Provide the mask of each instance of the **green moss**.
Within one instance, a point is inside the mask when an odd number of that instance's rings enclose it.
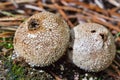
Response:
[[[116,37],[120,37],[120,33],[119,31],[116,35]]]
[[[9,38],[0,38],[0,40],[3,42],[0,42],[0,46],[2,46],[7,49],[12,49],[13,47],[13,41],[12,43],[13,39],[12,37]]]

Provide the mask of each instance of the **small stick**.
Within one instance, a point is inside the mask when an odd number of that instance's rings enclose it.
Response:
[[[65,13],[59,6],[57,3],[56,4],[54,0],[51,1],[54,3],[54,4],[57,9],[58,7],[58,10],[63,17],[68,23],[70,26],[71,27],[73,27],[74,26]]]

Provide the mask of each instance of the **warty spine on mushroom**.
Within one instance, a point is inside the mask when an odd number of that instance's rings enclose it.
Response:
[[[42,13],[38,13],[32,16],[27,20],[20,25],[17,30],[15,34],[14,41],[14,49],[15,51],[19,56],[24,58],[27,63],[30,63],[30,65],[40,66],[43,67],[51,64],[59,59],[65,52],[68,46],[70,33],[69,28],[66,22],[58,15],[48,12],[40,12]]]

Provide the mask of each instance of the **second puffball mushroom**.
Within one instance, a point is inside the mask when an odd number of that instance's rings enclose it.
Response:
[[[65,52],[67,47],[68,47],[70,33],[69,32],[69,28],[66,22],[58,15],[48,12],[43,12],[36,14],[31,17],[23,23],[18,28],[15,34],[14,41],[14,49],[17,55],[25,59],[26,62],[33,66],[39,66],[41,67],[49,65],[54,62],[58,60]]]
[[[108,30],[108,29],[101,25],[94,23],[84,23],[86,24],[81,24],[73,28],[72,37],[72,41],[70,46],[72,47],[72,50],[68,53],[69,57],[70,60],[76,65],[82,69],[86,70],[87,71],[93,72],[97,72],[105,69],[111,64],[115,56],[116,49],[115,48],[114,40],[112,35]]]

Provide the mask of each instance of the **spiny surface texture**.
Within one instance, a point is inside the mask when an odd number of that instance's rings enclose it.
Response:
[[[65,52],[67,47],[68,47],[70,33],[69,28],[66,22],[58,15],[48,12],[43,12],[36,14],[30,17],[30,18],[20,25],[20,26],[17,30],[15,34],[14,41],[14,49],[17,55],[24,58],[26,61],[28,63],[33,66],[41,66],[41,67],[49,65],[54,62],[58,60]]]
[[[103,70],[109,66],[112,62],[115,56],[116,49],[115,48],[114,39],[112,35],[108,30],[108,29],[101,25],[93,23],[84,23],[86,24],[81,24],[73,28],[72,37],[72,46],[73,50],[72,50],[68,53],[69,55],[70,60],[76,65],[81,68],[87,71],[96,72]]]

